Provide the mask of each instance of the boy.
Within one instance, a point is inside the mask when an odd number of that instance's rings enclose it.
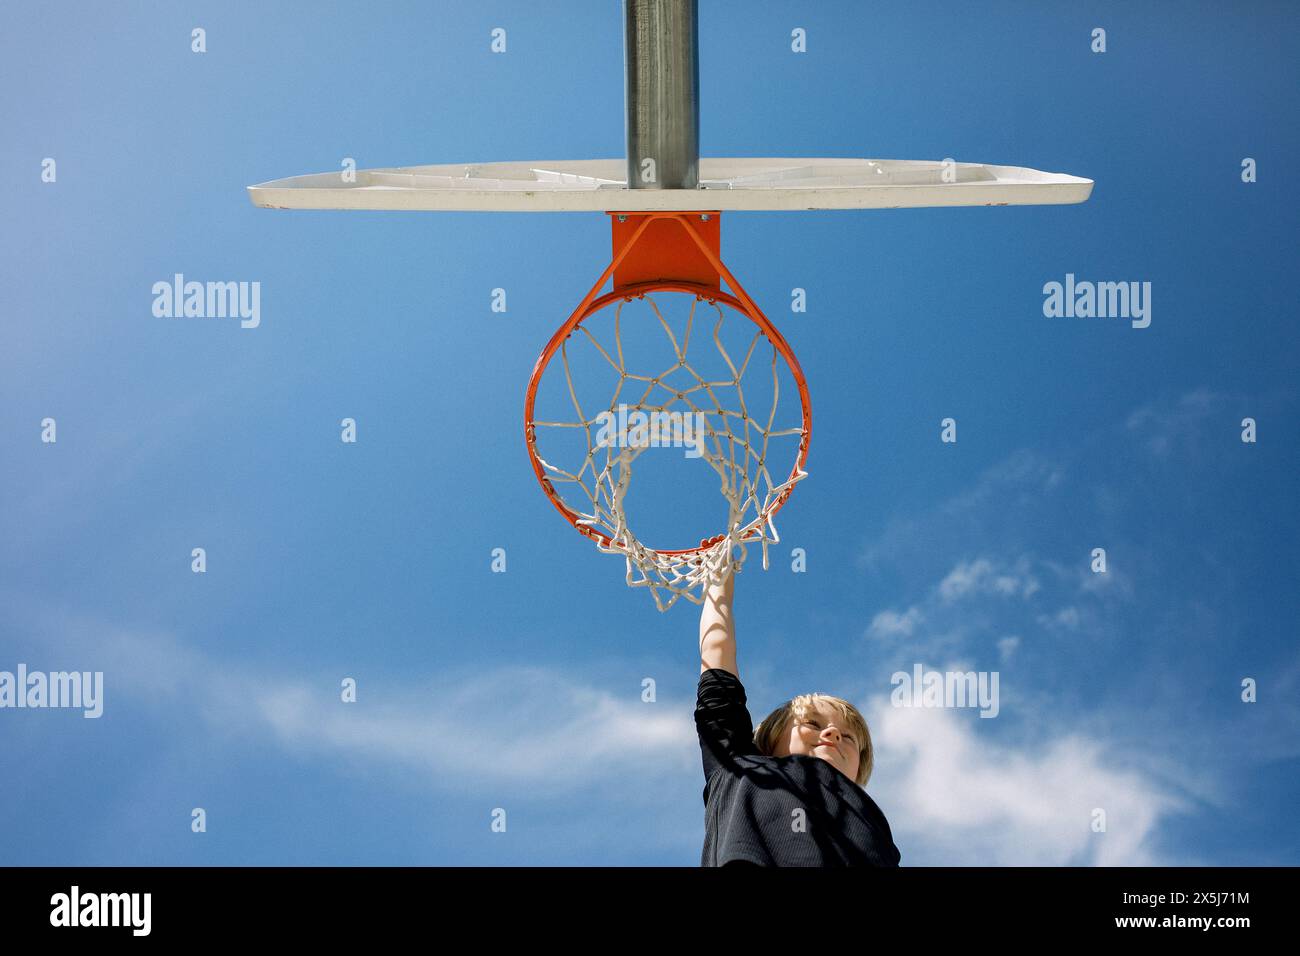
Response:
[[[706,831],[701,865],[753,864],[771,866],[898,866],[900,857],[884,815],[862,788],[871,773],[873,752],[868,729],[858,710],[842,699],[817,694],[798,696],[768,716],[755,734],[738,674],[733,615],[734,576],[729,572],[723,583],[708,589],[700,621],[701,672],[695,715],[705,774]]]

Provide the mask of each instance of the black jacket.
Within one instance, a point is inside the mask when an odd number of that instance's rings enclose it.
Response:
[[[884,815],[865,791],[827,761],[808,755],[761,756],[753,742],[753,727],[742,682],[725,669],[710,669],[700,674],[695,715],[706,783],[703,795],[706,808],[705,835],[701,866],[718,866],[740,861],[769,866],[898,866],[900,857]]]

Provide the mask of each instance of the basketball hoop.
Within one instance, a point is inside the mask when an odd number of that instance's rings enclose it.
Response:
[[[557,510],[602,551],[624,556],[628,586],[649,588],[660,611],[668,609],[680,596],[701,604],[707,587],[743,564],[747,544],[760,544],[766,569],[769,545],[780,540],[773,520],[804,472],[812,422],[806,379],[790,347],[718,258],[719,213],[692,213],[612,214],[615,255],[593,289],[547,344],[535,366],[525,400],[525,441],[537,479]],[[697,450],[719,477],[719,487],[729,506],[726,526],[703,538],[696,547],[659,550],[639,539],[625,507],[635,462],[649,444],[601,445],[597,424],[600,414],[613,414],[620,401],[650,419],[680,413],[696,415],[706,425]],[[659,323],[677,360],[669,369],[639,369],[623,349],[624,306],[645,302],[650,313],[641,320]],[[595,403],[583,401],[570,364],[570,343],[574,338],[596,350],[619,376],[613,394]],[[586,455],[577,463],[550,461],[539,452],[539,428],[580,429],[586,436]],[[575,418],[541,422],[535,414],[538,387],[548,371],[559,375],[561,367]],[[772,403],[767,409],[751,409],[745,397],[745,374],[771,376]],[[782,371],[793,381],[801,406],[797,421],[777,422]],[[720,335],[730,312],[748,326],[744,354],[731,355]],[[675,330],[656,300],[664,294],[686,295],[691,299],[684,325]],[[692,364],[692,345],[698,355],[702,340],[727,371],[721,378],[702,375]],[[607,347],[590,325],[613,309],[612,334]],[[613,292],[599,294],[612,275]],[[687,278],[650,279],[654,273]],[[784,452],[783,465],[769,459]]]

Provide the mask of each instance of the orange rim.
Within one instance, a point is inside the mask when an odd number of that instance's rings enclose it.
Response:
[[[787,363],[798,389],[802,414],[802,432],[797,456],[788,478],[793,478],[803,471],[807,460],[811,431],[811,406],[806,380],[797,359],[786,341],[739,284],[709,244],[698,236],[686,222],[687,217],[700,217],[700,212],[670,212],[666,213],[626,213],[627,218],[635,216],[644,218],[614,257],[591,290],[567,320],[553,335],[538,358],[528,384],[524,408],[526,446],[536,476],[544,492],[559,512],[582,534],[606,546],[611,542],[609,536],[589,526],[577,523],[581,516],[569,507],[554,488],[537,453],[534,409],[536,394],[542,375],[560,346],[588,318],[616,301],[630,301],[651,292],[672,291],[693,294],[698,300],[723,303],[752,320]],[[618,286],[602,295],[600,291],[636,243],[643,238],[650,223],[656,219],[672,219],[679,222],[705,260],[735,294],[730,294],[700,283],[667,279],[659,279]],[[781,494],[768,512],[750,523],[740,539],[745,540],[780,510],[794,489],[792,485]],[[696,547],[682,550],[653,550],[665,556],[683,556],[703,552],[727,536],[721,534],[705,539]]]

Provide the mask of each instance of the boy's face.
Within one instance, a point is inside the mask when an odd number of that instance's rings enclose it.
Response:
[[[832,764],[851,780],[855,780],[859,767],[861,742],[857,738],[857,734],[846,726],[844,720],[826,703],[817,701],[815,712],[810,712],[802,723],[793,715],[788,731],[777,740],[773,756],[805,755],[816,756]]]

